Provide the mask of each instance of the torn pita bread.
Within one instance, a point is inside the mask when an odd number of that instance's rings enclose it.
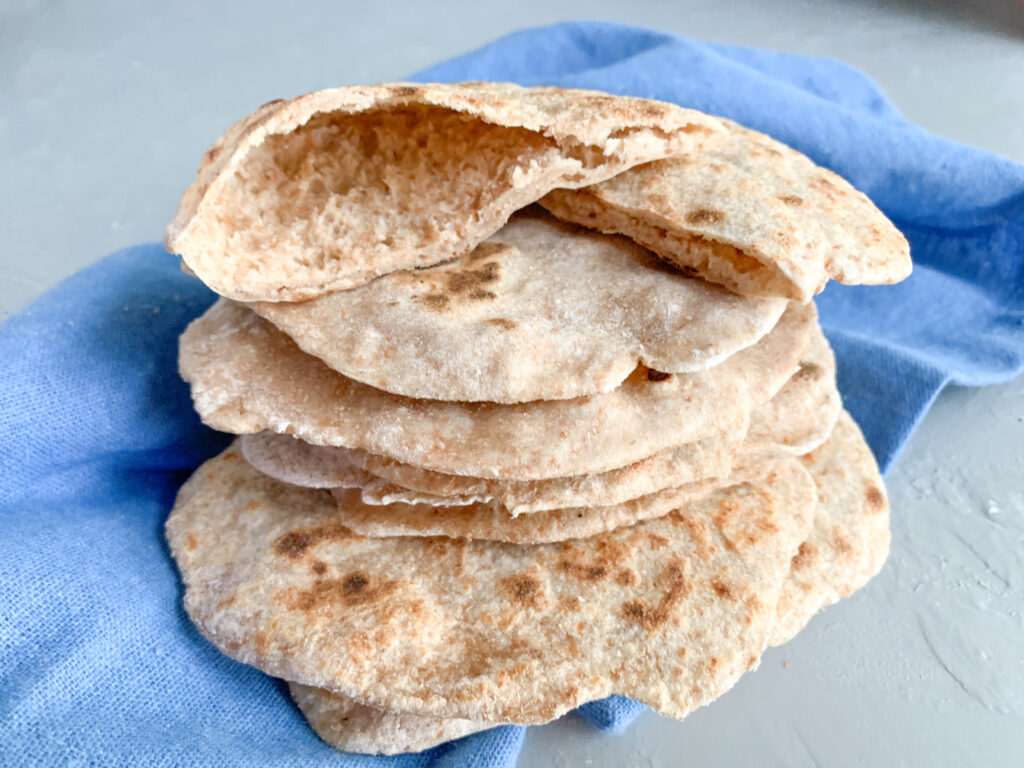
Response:
[[[762,338],[775,325],[788,303],[780,297],[743,297],[702,280],[686,277],[628,239],[599,234],[557,221],[540,210],[516,217],[467,256],[431,268],[390,273],[362,287],[299,303],[257,302],[249,306],[292,338],[300,348],[352,379],[402,396],[454,401],[512,403],[580,397],[617,388],[640,364],[665,373],[693,372],[709,368]]]
[[[897,283],[911,273],[908,241],[868,198],[835,173],[818,166],[801,153],[765,135],[724,120],[728,133],[723,139],[709,143],[699,154],[651,162],[581,190],[554,190],[539,202],[559,218],[610,233],[627,235],[675,265],[743,294],[783,296],[804,302],[823,289],[829,277],[847,284]]]
[[[807,540],[801,544],[779,601],[779,619],[772,636],[772,645],[784,644],[799,632],[816,612],[861,588],[880,570],[888,554],[890,541],[889,508],[884,485],[874,457],[852,417],[843,410],[828,441],[800,459],[815,480],[818,501],[814,524]]]
[[[297,301],[360,285],[392,271],[433,265],[463,254],[501,228],[511,213],[533,202],[555,187],[576,187],[606,179],[638,163],[696,150],[707,137],[723,131],[718,119],[666,103],[586,91],[489,83],[433,84],[393,83],[330,89],[267,104],[234,125],[204,156],[195,181],[184,193],[180,208],[164,235],[168,250],[181,255],[186,265],[217,293],[240,300]]]
[[[678,719],[725,692],[743,672],[756,666],[774,624],[778,594],[797,546],[807,537],[814,508],[814,482],[796,459],[780,460],[779,471],[758,482],[732,486],[662,518],[587,539],[529,547],[438,538],[364,539],[337,523],[337,507],[329,492],[286,486],[259,473],[233,447],[201,467],[183,487],[166,525],[168,540],[185,582],[185,609],[204,636],[231,657],[284,679],[324,688],[379,708],[431,716],[526,723],[546,722],[584,702],[620,692]]]
[[[889,544],[888,510],[884,486],[869,450],[850,416],[843,412],[828,442],[804,460],[819,490],[812,532],[794,557],[778,603],[778,617],[770,644],[784,644],[803,628],[816,611],[862,587],[882,567]],[[498,723],[424,717],[388,711],[362,705],[328,691],[292,683],[292,695],[318,735],[330,745],[342,750],[378,754],[420,751],[471,733],[496,727]],[[391,735],[398,730],[402,738]]]
[[[628,465],[673,446],[696,441],[720,430],[725,412],[744,417],[774,394],[796,370],[815,326],[814,305],[790,304],[775,328],[757,343],[708,370],[690,374],[665,374],[641,367],[612,392],[571,400],[544,401],[522,404],[458,403],[402,398],[348,379],[302,351],[285,335],[242,305],[221,300],[188,327],[181,339],[179,365],[182,376],[192,385],[193,402],[201,418],[211,427],[240,435],[265,430],[294,435],[310,443],[355,448],[417,466],[449,474],[512,479],[540,479],[606,471]]]

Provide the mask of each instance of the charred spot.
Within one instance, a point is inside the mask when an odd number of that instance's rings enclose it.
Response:
[[[652,631],[664,625],[669,619],[675,606],[687,596],[692,588],[686,577],[687,563],[679,558],[669,562],[655,580],[655,585],[662,590],[662,595],[657,604],[653,606],[642,600],[634,600],[624,603],[621,610],[624,618],[637,624],[648,631]]]
[[[496,294],[490,291],[481,290],[477,290],[470,294],[471,299],[480,301],[483,300],[491,300],[496,298]]]
[[[725,220],[726,215],[723,211],[707,208],[698,208],[688,212],[685,217],[685,223],[692,225],[700,225],[716,223]]]
[[[627,568],[623,568],[618,571],[615,577],[616,583],[624,587],[629,587],[635,585],[640,580],[636,572]]]
[[[484,321],[485,324],[494,326],[504,330],[512,330],[517,327],[517,323],[513,320],[506,318],[491,318]]]
[[[543,586],[537,578],[523,573],[505,578],[498,584],[507,597],[515,604],[522,607],[538,608],[543,598]]]
[[[651,369],[648,369],[646,375],[647,380],[651,382],[661,382],[671,378],[672,374]]]
[[[488,262],[482,264],[478,267],[461,271],[457,271],[449,275],[446,282],[448,290],[454,293],[473,293],[482,290],[484,286],[497,281],[500,277],[500,268],[496,262]]]
[[[866,491],[865,498],[868,507],[871,512],[879,512],[885,507],[885,499],[884,495],[878,487],[874,486],[870,486]]]
[[[806,361],[801,362],[798,370],[794,377],[803,380],[811,380],[819,378],[823,375],[824,371],[823,367],[815,363]]]
[[[787,205],[794,207],[798,207],[803,205],[803,199],[796,195],[779,195],[778,199]]]
[[[397,581],[383,581],[372,587],[369,578],[364,572],[353,572],[339,579],[318,579],[310,588],[303,590],[289,590],[286,596],[286,603],[290,609],[308,613],[329,607],[343,607],[348,608],[366,605],[378,602],[394,593],[397,588]]]
[[[732,587],[722,579],[716,577],[711,584],[713,589],[717,596],[727,601],[734,601],[736,598]]]
[[[275,540],[272,546],[275,553],[293,559],[297,559],[301,557],[312,547],[325,541],[342,540],[352,537],[351,532],[339,524],[328,524],[312,528],[292,531],[281,536]]]
[[[794,570],[799,570],[810,566],[818,554],[818,548],[812,541],[805,541],[799,546],[797,554],[793,556],[791,563]]]
[[[443,294],[433,293],[419,296],[414,299],[428,308],[437,311],[441,311],[447,308],[449,301],[449,297]]]

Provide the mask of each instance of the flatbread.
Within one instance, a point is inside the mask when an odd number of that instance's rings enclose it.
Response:
[[[169,250],[180,254],[188,267],[218,293],[240,300],[302,300],[364,284],[391,271],[434,265],[467,252],[503,226],[509,215],[556,187],[575,187],[606,179],[638,163],[697,150],[706,137],[722,131],[718,119],[666,103],[586,91],[489,83],[433,84],[391,83],[330,89],[266,104],[231,127],[206,154],[164,237]]]
[[[722,139],[709,143],[699,154],[654,161],[582,190],[554,190],[539,202],[558,217],[610,233],[627,235],[674,264],[743,294],[783,296],[804,302],[823,289],[829,277],[847,284],[897,283],[911,273],[908,241],[868,198],[835,173],[818,166],[801,153],[765,135],[724,120],[728,130]]]
[[[364,539],[337,523],[337,507],[329,493],[283,485],[254,470],[234,447],[202,466],[182,488],[165,530],[185,584],[185,608],[198,629],[225,654],[279,677],[332,691],[379,708],[431,716],[525,723],[544,723],[584,702],[620,692],[677,719],[722,694],[746,671],[756,666],[775,621],[775,605],[794,552],[809,533],[814,504],[814,482],[796,459],[780,460],[780,470],[761,481],[733,486],[658,519],[583,540],[529,547],[438,538]]]
[[[363,488],[362,502],[370,504],[412,500],[398,497],[394,489],[405,488],[423,498],[432,497],[443,503],[495,502],[513,516],[568,507],[591,506],[615,504],[669,487],[676,487],[708,477],[721,477],[729,473],[746,430],[746,420],[736,418],[723,430],[696,442],[668,449],[628,466],[600,473],[539,480],[497,480],[439,473],[353,449],[312,445],[287,435],[265,432],[241,436],[240,446],[245,459],[261,472],[283,482],[310,488]],[[385,483],[390,495],[387,501],[373,478]]]
[[[402,398],[348,379],[302,351],[285,335],[242,305],[221,300],[187,328],[181,339],[179,365],[182,376],[192,385],[193,402],[205,424],[237,435],[265,430],[294,435],[310,443],[355,448],[438,472],[487,478],[538,479],[593,473],[623,467],[671,447],[699,440],[720,430],[724,419],[743,417],[774,394],[797,368],[815,325],[814,305],[790,304],[776,327],[760,341],[708,370],[690,374],[664,374],[641,367],[612,392],[571,400],[541,401],[517,405],[457,403]]]
[[[239,445],[246,460],[261,472],[284,482],[312,488],[362,488],[361,501],[367,504],[413,503],[464,504],[495,501],[513,515],[570,507],[607,506],[709,477],[726,477],[746,436],[744,450],[799,455],[815,448],[829,436],[842,404],[835,386],[835,359],[820,329],[815,329],[798,370],[776,395],[753,411],[748,432],[746,419],[733,418],[724,430],[695,442],[667,449],[633,464],[606,472],[533,481],[499,480],[437,473],[355,449],[312,445],[287,435],[265,432],[243,436]]]
[[[843,411],[826,443],[800,459],[816,482],[818,502],[814,524],[809,537],[800,546],[779,601],[779,619],[772,636],[772,645],[784,644],[799,632],[817,611],[851,594],[869,581],[881,568],[888,554],[890,540],[889,507],[885,489],[876,461],[859,428],[850,415]]]
[[[614,390],[641,364],[666,373],[692,372],[707,369],[762,338],[776,324],[787,303],[783,298],[743,297],[702,280],[688,278],[627,238],[606,236],[560,222],[539,210],[517,216],[468,255],[432,268],[390,273],[362,287],[299,303],[255,302],[250,307],[291,337],[300,348],[352,379],[402,396],[440,400],[510,403],[572,398]]]
[[[668,488],[618,503],[555,509],[511,517],[503,507],[492,502],[447,505],[431,498],[427,503],[403,502],[398,498],[386,505],[366,503],[361,489],[336,489],[332,491],[338,503],[338,521],[353,532],[369,537],[426,536],[443,536],[460,539],[527,544],[543,544],[590,537],[642,521],[657,518],[705,497],[719,489],[742,482],[752,482],[778,470],[778,461],[755,455],[741,461],[729,475],[710,477],[681,486]]]
[[[823,333],[817,328],[803,357],[798,370],[774,396],[754,411],[745,441],[745,448],[749,451],[783,452],[792,455],[800,456],[820,446],[830,435],[842,409],[842,403],[836,384],[836,367],[834,355]]]
[[[439,719],[398,712],[390,712],[360,704],[349,698],[322,689],[289,682],[290,694],[312,727],[327,744],[342,751],[367,754],[392,755],[421,751],[454,739],[496,726],[458,718]]]
[[[879,570],[886,557],[889,542],[888,509],[883,484],[873,458],[853,420],[844,411],[827,443],[804,461],[819,490],[812,532],[794,557],[777,606],[778,618],[770,644],[784,644],[803,628],[816,611],[860,588]],[[320,737],[331,746],[347,751],[381,754],[420,751],[467,734],[496,727],[498,723],[424,717],[369,707],[321,689],[291,683],[290,690],[300,708]],[[397,729],[402,737],[392,736]]]

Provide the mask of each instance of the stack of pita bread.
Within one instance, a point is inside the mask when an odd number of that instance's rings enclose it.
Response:
[[[234,126],[207,154],[167,234],[168,247],[222,298],[182,335],[179,364],[204,422],[240,437],[183,485],[166,531],[185,583],[185,608],[200,631],[225,654],[287,680],[297,703],[323,740],[343,750],[383,754],[413,751],[502,723],[540,724],[615,692],[679,719],[722,694],[773,645],[787,641],[820,609],[859,588],[880,568],[888,548],[888,505],[876,463],[835,389],[835,362],[810,300],[830,278],[848,283],[891,283],[910,273],[907,242],[863,194],[790,148],[727,121],[664,103],[584,91],[468,83],[340,88],[267,104]]]

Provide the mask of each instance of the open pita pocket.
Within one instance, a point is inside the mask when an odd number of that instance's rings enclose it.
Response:
[[[185,583],[185,609],[204,636],[231,657],[288,680],[324,688],[379,708],[431,716],[525,723],[544,723],[584,702],[620,692],[678,719],[723,693],[747,670],[756,666],[775,622],[775,605],[792,556],[809,531],[815,502],[813,481],[796,459],[781,459],[778,471],[757,482],[727,488],[664,517],[587,539],[549,545],[523,546],[433,538],[368,539],[353,534],[337,522],[337,507],[329,492],[287,486],[258,473],[233,447],[202,466],[182,488],[165,528]]]
[[[804,461],[819,491],[811,534],[795,555],[777,607],[778,617],[770,642],[776,646],[787,641],[803,628],[817,610],[863,586],[881,567],[889,547],[888,510],[881,479],[867,446],[849,415],[843,412],[829,440]],[[497,726],[499,723],[441,719],[393,712],[362,705],[322,689],[290,684],[292,695],[318,735],[327,743],[341,750],[380,754],[420,751],[452,739]],[[359,714],[346,721],[341,718],[354,711]],[[391,735],[397,730],[402,738]]]
[[[830,437],[823,445],[800,459],[815,480],[818,502],[814,523],[809,536],[800,546],[779,602],[779,619],[770,642],[775,645],[786,642],[802,629],[816,612],[859,589],[880,570],[888,554],[890,541],[889,508],[884,485],[874,457],[852,417],[843,410]]]
[[[463,254],[499,229],[511,213],[533,202],[555,187],[576,187],[606,179],[638,163],[696,150],[707,137],[723,131],[718,119],[666,103],[586,91],[489,83],[433,84],[395,83],[330,89],[267,104],[234,125],[206,154],[164,237],[168,250],[180,254],[189,268],[218,293],[240,300],[301,300],[360,285],[392,271],[433,265]]]
[[[835,173],[818,166],[801,153],[765,135],[724,120],[728,133],[720,140],[709,142],[699,154],[665,159],[640,166],[608,180],[580,190],[555,190],[539,202],[560,218],[607,232],[627,235],[675,265],[743,294],[782,296],[805,302],[823,289],[829,277],[847,284],[897,283],[911,273],[908,241],[868,198]]]
[[[250,307],[290,336],[301,348],[352,379],[403,396],[441,400],[511,403],[572,398],[613,390],[641,364],[661,372],[678,373],[707,369],[760,339],[775,325],[787,302],[779,297],[743,297],[702,280],[688,278],[630,240],[591,232],[559,221],[539,210],[517,216],[468,255],[435,267],[390,273],[364,286],[301,303],[257,302]]]
[[[355,448],[447,474],[514,479],[541,479],[598,472],[623,467],[671,447],[695,441],[721,430],[724,418],[747,417],[756,406],[770,398],[796,370],[817,318],[813,305],[790,304],[773,330],[757,343],[708,370],[690,374],[667,374],[640,368],[612,392],[571,400],[541,401],[523,404],[459,403],[404,398],[352,381],[301,350],[284,334],[243,306],[223,299],[189,326],[181,338],[179,364],[182,376],[191,384],[194,406],[206,424],[237,435],[265,430],[294,435],[310,443]]]

